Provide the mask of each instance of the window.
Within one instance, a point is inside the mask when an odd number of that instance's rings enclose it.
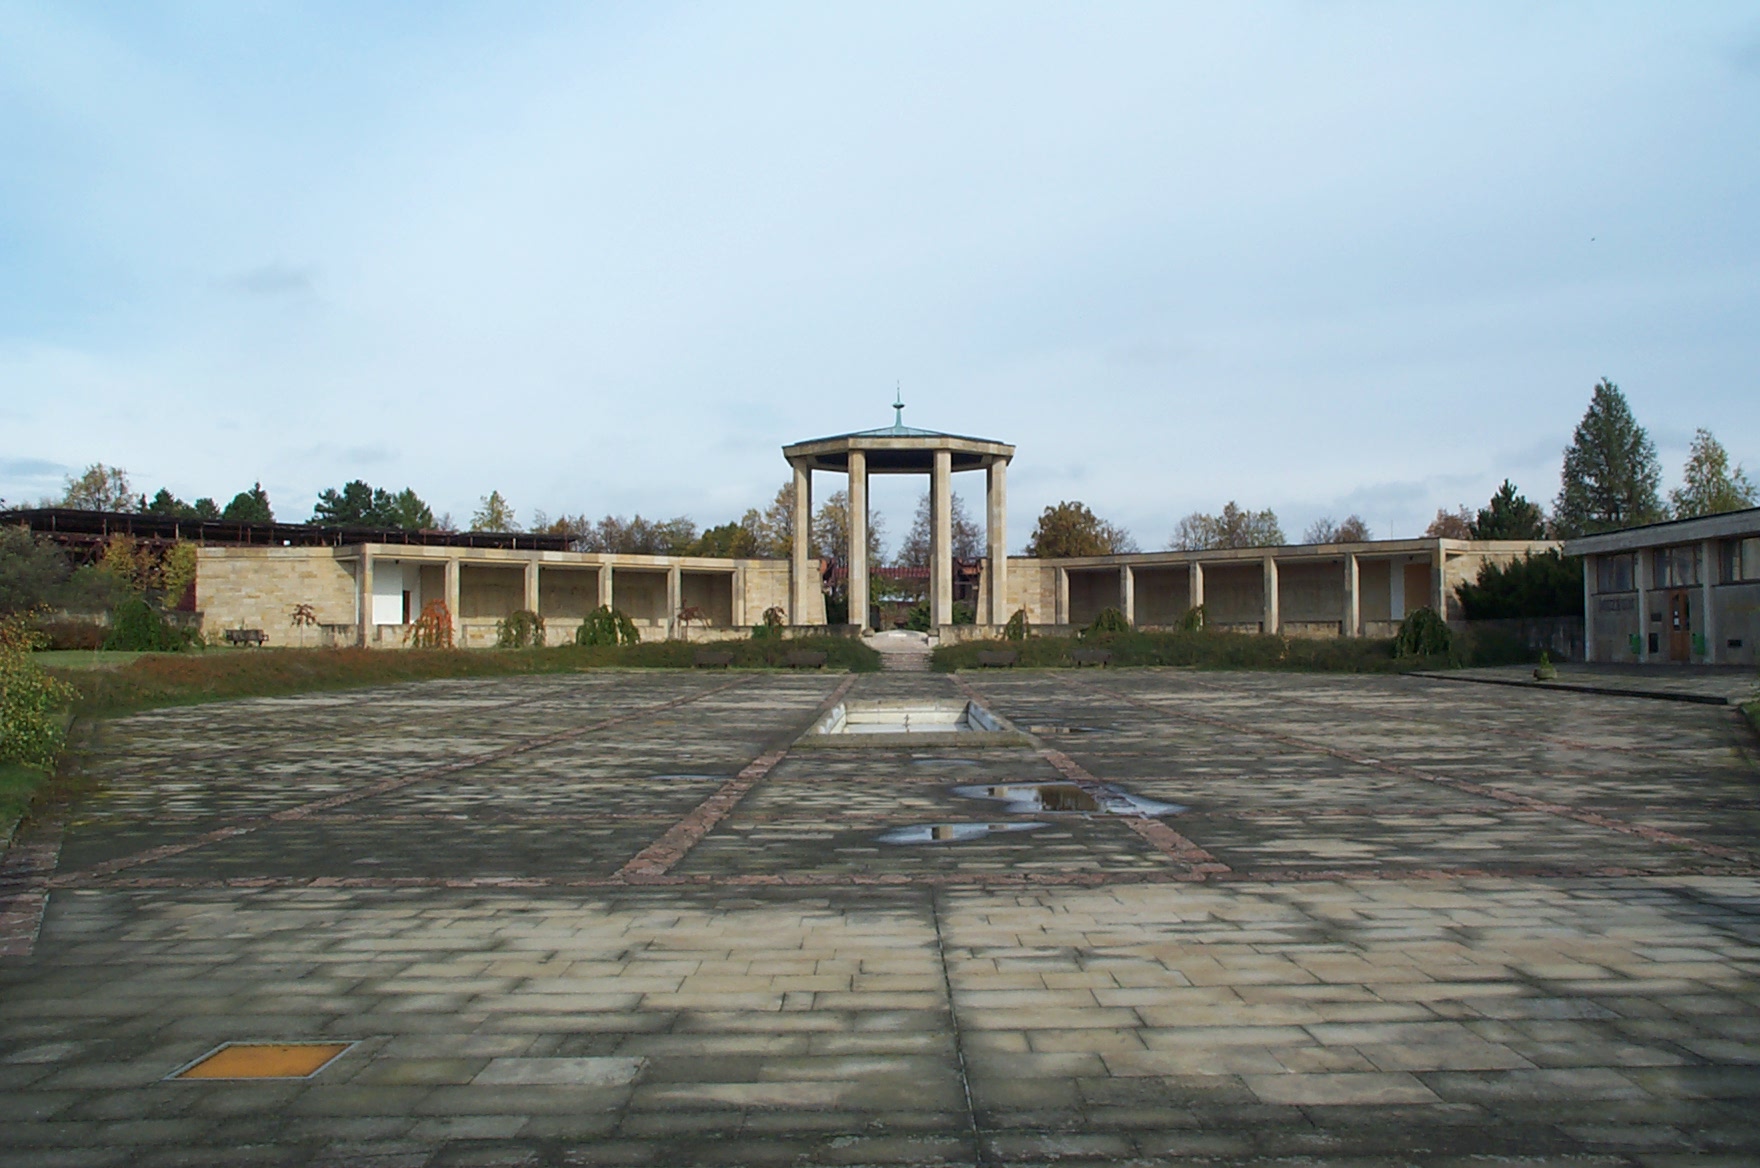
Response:
[[[1760,580],[1760,536],[1725,541],[1722,546],[1722,565],[1719,579],[1724,583]]]
[[[1699,549],[1698,544],[1689,546],[1659,549],[1655,553],[1654,587],[1659,588],[1681,587],[1699,584],[1700,578]]]
[[[1625,592],[1634,590],[1634,574],[1635,556],[1630,554],[1600,556],[1597,560],[1597,593]]]

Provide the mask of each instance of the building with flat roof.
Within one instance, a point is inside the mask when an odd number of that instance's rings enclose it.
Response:
[[[1599,533],[1565,541],[1565,553],[1584,557],[1585,658],[1592,661],[1652,663],[1756,664],[1760,627],[1760,508],[1749,509]]]

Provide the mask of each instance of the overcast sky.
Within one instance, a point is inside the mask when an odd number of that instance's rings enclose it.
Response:
[[[460,521],[494,488],[519,510],[726,520],[774,495],[786,442],[886,424],[897,384],[909,424],[1013,442],[1010,546],[1020,549],[1040,507],[1078,498],[1158,549],[1188,511],[1272,506],[1292,539],[1315,517],[1360,512],[1377,536],[1416,536],[1439,506],[1482,505],[1504,476],[1550,506],[1563,449],[1600,376],[1619,382],[1676,483],[1692,430],[1707,425],[1752,474],[1760,470],[1760,11],[1755,4],[708,4],[0,3],[0,498],[32,504],[93,460],[126,467],[137,488],[225,498],[261,479],[280,519],[305,520],[318,490],[355,478],[416,492]],[[897,542],[923,481],[878,482],[875,500]],[[981,476],[955,482],[981,517]]]

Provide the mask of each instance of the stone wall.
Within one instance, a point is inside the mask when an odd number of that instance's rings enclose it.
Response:
[[[320,625],[353,627],[357,620],[357,591],[352,562],[339,561],[333,548],[199,547],[195,602],[204,634],[230,628],[254,628],[263,630],[270,645],[300,645],[302,632],[290,622],[295,605],[310,604]],[[322,631],[308,628],[303,636],[305,645],[321,644]]]

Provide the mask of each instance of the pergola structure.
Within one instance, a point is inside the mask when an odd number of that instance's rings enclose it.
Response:
[[[983,470],[986,474],[986,524],[988,611],[977,614],[979,623],[1002,624],[1007,620],[1006,468],[1014,453],[1014,446],[990,440],[911,428],[902,424],[903,402],[899,402],[893,426],[794,443],[782,449],[793,470],[795,501],[793,521],[793,612],[807,612],[808,589],[818,587],[818,573],[808,571],[813,470],[847,473],[850,511],[848,562],[849,609],[852,622],[866,627],[869,610],[868,537],[868,476],[875,474],[929,474],[932,526],[929,600],[932,626],[937,629],[952,623],[953,573],[951,509],[953,472]]]

